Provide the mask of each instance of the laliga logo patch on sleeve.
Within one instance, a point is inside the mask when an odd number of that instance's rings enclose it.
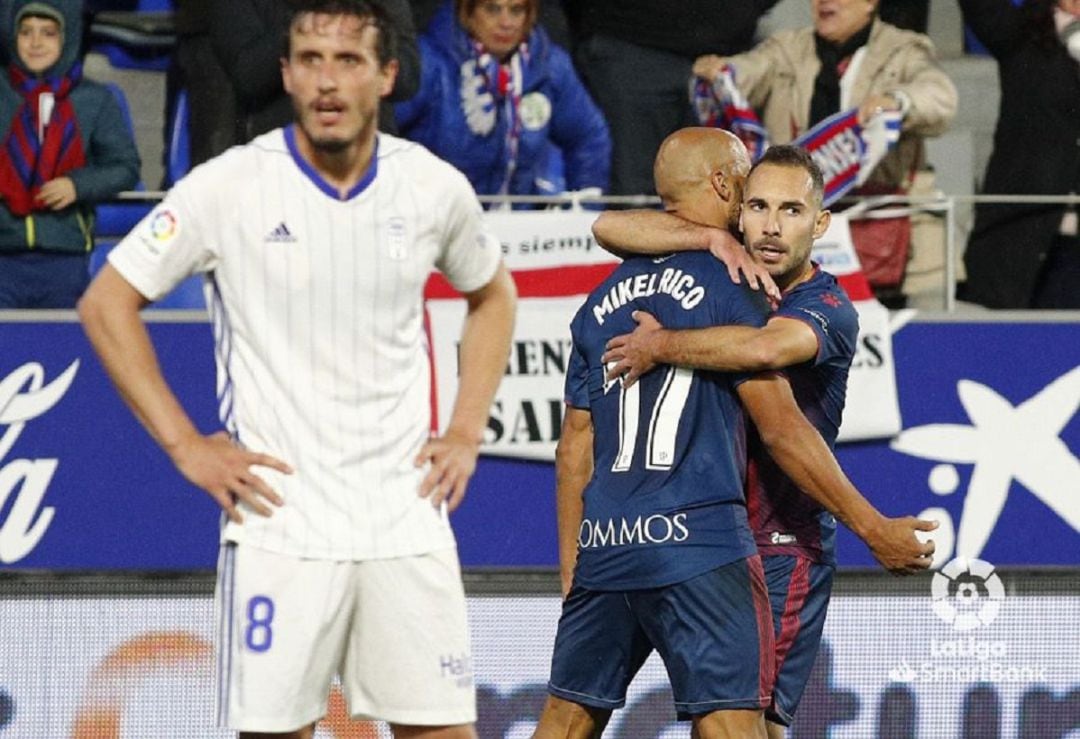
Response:
[[[179,217],[175,210],[167,206],[158,206],[139,227],[139,237],[143,244],[155,255],[160,254],[161,250],[172,242],[180,234],[180,222]]]

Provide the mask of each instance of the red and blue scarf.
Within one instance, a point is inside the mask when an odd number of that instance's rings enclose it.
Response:
[[[901,130],[901,114],[896,111],[884,111],[874,116],[862,127],[858,122],[858,109],[853,109],[832,114],[790,142],[806,149],[822,169],[825,179],[825,194],[824,203],[826,207],[865,181],[883,157],[897,145]],[[723,128],[732,132],[744,142],[754,162],[769,146],[768,135],[757,115],[735,83],[734,70],[728,65],[713,83],[697,78],[691,81],[691,99],[702,125]]]
[[[760,158],[769,144],[767,132],[755,112],[746,99],[737,88],[733,69],[728,64],[713,84],[699,76],[691,79],[691,101],[702,126],[722,128],[735,134],[746,146],[752,162]]]
[[[81,79],[81,66],[76,64],[65,75],[49,78],[36,78],[15,65],[9,66],[9,74],[13,88],[22,96],[23,102],[17,111],[4,145],[4,156],[0,157],[0,197],[7,208],[16,216],[23,217],[34,211],[47,209],[36,201],[36,196],[44,184],[67,172],[84,166],[86,162],[84,147],[69,94]],[[55,99],[49,121],[41,121],[41,96],[50,92]]]
[[[509,194],[512,180],[516,171],[521,137],[523,132],[520,110],[524,84],[524,68],[529,64],[530,52],[528,43],[523,41],[506,62],[501,62],[485,50],[480,43],[469,39],[471,55],[462,66],[462,104],[470,130],[476,135],[487,136],[495,128],[501,106],[506,123],[504,147],[506,165],[498,194],[503,195]]]

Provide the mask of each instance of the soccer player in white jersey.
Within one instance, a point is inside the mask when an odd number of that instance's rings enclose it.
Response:
[[[516,300],[513,283],[501,263],[498,242],[482,227],[480,207],[465,177],[419,146],[376,132],[377,105],[395,80],[394,34],[380,8],[363,0],[310,0],[296,3],[281,73],[296,110],[296,123],[237,147],[191,172],[114,251],[78,306],[87,333],[121,394],[185,477],[215,498],[225,511],[217,591],[219,722],[244,736],[312,737],[316,720],[325,715],[331,680],[338,673],[351,715],[389,721],[397,737],[443,739],[474,737],[475,701],[464,597],[454,539],[446,517],[462,500],[508,351]],[[191,273],[204,273],[217,348],[219,403],[225,431],[205,436],[196,429],[163,378],[139,310]],[[435,266],[465,295],[468,307],[461,341],[458,395],[444,435],[430,439],[430,379],[423,335],[422,285]]]

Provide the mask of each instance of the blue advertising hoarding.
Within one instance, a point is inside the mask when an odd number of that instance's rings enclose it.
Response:
[[[212,500],[187,483],[124,405],[89,346],[77,322],[70,320],[51,322],[0,322],[0,434],[0,554],[0,567],[65,569],[186,569],[213,566],[217,544],[217,514]],[[209,323],[197,321],[148,324],[164,371],[200,429],[207,431],[217,428],[212,343]]]
[[[938,539],[938,548],[952,540],[953,546],[938,562],[960,554],[1004,565],[1080,565],[1080,322],[1015,322],[990,319],[984,322],[912,322],[893,334],[903,431],[892,441],[846,445],[838,450],[839,461],[857,486],[885,513],[893,515],[938,510],[945,539]],[[838,537],[842,565],[870,565],[874,563],[865,547],[843,528]]]
[[[943,561],[957,554],[980,557],[1000,565],[1080,565],[1080,320],[1024,319],[1013,320],[911,321],[893,334],[903,431],[896,439],[843,445],[837,456],[850,477],[881,511],[891,515],[924,513],[941,521],[938,543]],[[211,500],[184,480],[119,399],[73,319],[29,320],[0,317],[0,566],[6,568],[68,570],[183,570],[214,566],[219,515]],[[554,473],[551,463],[484,457],[462,508],[452,517],[465,567],[548,567],[556,565]],[[202,431],[217,429],[211,337],[208,324],[198,319],[171,321],[164,314],[149,325],[166,376]],[[842,529],[838,547],[841,566],[868,566],[874,563],[865,547]]]

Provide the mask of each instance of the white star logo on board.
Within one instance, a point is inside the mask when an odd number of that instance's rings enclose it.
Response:
[[[956,391],[972,425],[930,424],[902,431],[890,445],[896,452],[946,463],[974,464],[955,541],[955,555],[951,543],[951,521],[944,509],[929,509],[923,513],[942,522],[935,565],[955,557],[978,558],[998,522],[1013,480],[1020,484],[1080,533],[1080,463],[1059,435],[1080,408],[1080,367],[1076,367],[1016,407],[988,386],[969,380],[959,380]],[[941,496],[955,492],[960,482],[955,467],[949,464],[935,466],[930,476],[930,488]]]

